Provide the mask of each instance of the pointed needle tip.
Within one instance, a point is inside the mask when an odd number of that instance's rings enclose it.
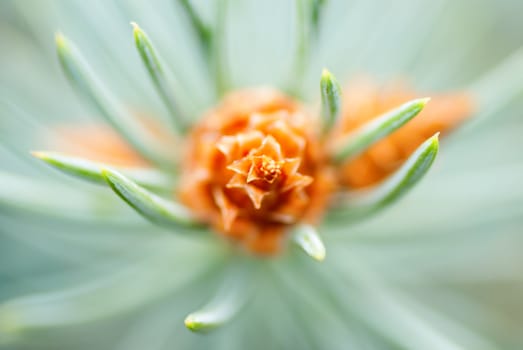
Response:
[[[296,236],[294,237],[294,241],[308,256],[317,261],[320,262],[324,260],[326,256],[326,251],[325,246],[321,239],[315,230],[311,227],[304,226],[299,229]]]
[[[431,99],[431,97],[427,97],[423,98],[420,98],[419,100],[423,105],[423,106],[427,104]]]
[[[326,256],[326,253],[323,249],[323,251],[315,253],[316,254],[310,256],[315,260],[319,262],[323,262],[324,261]]]
[[[332,78],[331,77],[332,75],[328,69],[324,68],[322,70],[322,75],[321,73],[322,79]]]
[[[58,47],[59,46],[65,46],[66,42],[66,38],[65,37],[62,33],[63,32],[57,31],[55,34],[55,41]]]
[[[45,158],[46,154],[45,152],[41,151],[30,151],[30,153],[33,157],[41,159]]]
[[[195,320],[192,314],[190,314],[185,318],[184,323],[187,329],[188,329],[194,332],[201,330],[200,324]]]
[[[131,20],[130,24],[133,28],[134,31],[137,32],[135,31],[140,31],[140,28],[136,22],[132,21]]]

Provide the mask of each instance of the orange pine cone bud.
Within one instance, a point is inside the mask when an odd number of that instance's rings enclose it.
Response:
[[[339,171],[341,183],[345,186],[353,188],[359,188],[373,185],[379,182],[399,168],[402,164],[423,141],[437,132],[441,132],[443,136],[470,116],[473,111],[473,102],[470,96],[463,92],[441,95],[433,95],[430,102],[421,113],[412,120],[389,136],[376,143],[362,154],[355,158],[346,162]],[[335,132],[337,136],[351,131],[378,116],[393,109],[410,100],[421,97],[411,89],[400,84],[395,84],[381,89],[367,80],[359,80],[350,85],[343,93],[343,109],[339,125]]]
[[[182,202],[193,210],[202,220],[211,224],[221,235],[240,242],[251,251],[264,254],[276,253],[284,240],[286,228],[298,221],[315,221],[319,219],[327,203],[328,196],[334,186],[332,172],[326,161],[309,116],[291,99],[275,91],[267,89],[237,91],[226,97],[218,107],[210,111],[193,130],[188,140],[179,195]]]

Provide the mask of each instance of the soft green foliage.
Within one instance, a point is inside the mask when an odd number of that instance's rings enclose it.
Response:
[[[98,183],[106,184],[106,180],[102,175],[102,169],[110,166],[110,165],[92,161],[81,158],[64,155],[59,153],[37,151],[39,152],[32,152],[33,156],[41,160],[63,172],[80,178],[86,180]],[[145,187],[162,191],[169,191],[174,185],[172,180],[164,173],[156,169],[150,168],[118,168],[117,170],[124,174],[138,184]]]
[[[295,21],[295,26],[294,30],[295,34],[295,49],[293,67],[293,72],[291,80],[289,84],[289,92],[295,96],[299,96],[303,93],[302,89],[303,77],[304,72],[307,68],[309,63],[311,45],[310,40],[311,25],[313,17],[308,15],[309,13],[307,0],[294,0],[294,11],[296,12]]]
[[[83,97],[132,145],[143,155],[147,158],[160,164],[168,163],[167,157],[155,140],[144,132],[144,128],[131,118],[126,110],[116,102],[114,97],[104,87],[85,62],[78,51],[61,33],[56,35],[56,44],[58,56],[62,67],[67,77],[73,86],[79,93]]]
[[[335,78],[328,70],[324,69],[322,73],[320,84],[322,107],[322,113],[324,129],[324,132],[328,132],[335,124],[338,119],[341,112],[341,96],[342,92],[339,84]]]
[[[228,47],[228,42],[226,41],[227,33],[227,24],[229,5],[229,0],[217,0],[218,8],[216,12],[216,25],[214,38],[211,43],[212,53],[206,56],[210,59],[209,64],[209,70],[213,72],[215,83],[216,96],[221,97],[230,87],[229,68],[227,51]]]
[[[333,157],[335,161],[342,162],[352,158],[358,155],[372,145],[399,128],[418,115],[428,102],[430,98],[423,98],[408,102],[393,110],[368,122],[354,131],[346,135],[343,140],[339,143],[333,151]]]
[[[105,168],[101,170],[102,176],[113,190],[119,196],[134,209],[140,214],[150,221],[177,229],[190,228],[197,228],[200,226],[189,210],[175,202],[166,200],[160,197],[140,186],[128,178],[116,171]]]
[[[312,24],[313,28],[317,35],[320,25],[320,19],[323,7],[324,7],[327,1],[328,0],[309,0],[313,3],[311,4],[312,10],[311,8]]]
[[[3,0],[0,7],[0,137],[0,344],[7,349],[109,349],[113,350],[210,349],[521,349],[522,239],[523,214],[522,159],[523,57],[521,53],[521,0],[502,0],[479,3],[475,0],[325,1],[206,1],[198,0],[118,1],[44,0],[33,2]],[[101,167],[114,189],[140,213],[169,224],[161,228],[142,219],[107,187],[95,186],[64,177],[28,156],[30,150],[43,148],[41,137],[63,122],[81,123],[102,116],[144,155],[161,165],[171,163],[172,149],[162,149],[127,112],[145,112],[148,118],[161,114],[158,96],[130,40],[129,20],[143,24],[163,56],[162,67],[178,78],[168,86],[184,116],[194,117],[215,104],[215,98],[230,89],[266,85],[292,90],[309,104],[319,107],[318,72],[327,65],[343,83],[352,81],[361,73],[368,73],[384,82],[399,76],[409,78],[420,91],[468,90],[476,98],[477,118],[447,139],[431,175],[411,192],[413,183],[426,173],[437,151],[437,138],[431,138],[389,181],[365,194],[347,194],[339,211],[333,212],[318,229],[322,239],[310,228],[289,242],[317,255],[325,245],[330,253],[321,264],[294,248],[275,258],[254,259],[211,235],[171,235],[171,231],[195,231],[178,222],[179,209],[169,212],[172,203],[156,195],[155,180],[140,177],[131,169],[121,169],[46,152],[43,160],[70,175],[100,182]],[[94,109],[84,109],[60,77],[50,36],[58,27],[76,40],[105,88],[64,38],[59,36],[59,56],[70,82]],[[349,158],[383,136],[379,128],[349,147]],[[187,331],[183,321],[189,313],[189,326],[201,330],[226,325],[204,336]],[[256,259],[256,269],[240,269]],[[388,207],[377,216],[366,214]]]
[[[185,319],[185,326],[192,331],[197,332],[206,332],[223,325],[229,321],[242,309],[250,298],[249,294],[251,293],[252,283],[251,281],[255,275],[253,269],[255,263],[247,261],[236,261],[237,266],[232,267],[223,283],[221,289],[213,299],[199,310],[191,313]]]
[[[342,223],[346,224],[352,220],[360,219],[384,208],[398,200],[418,182],[428,171],[431,167],[438,153],[439,148],[438,133],[424,142],[411,156],[400,169],[382,184],[362,193],[342,194],[339,207],[330,211],[329,214],[335,221],[336,218],[341,219]]]
[[[152,43],[146,34],[136,23],[132,22],[135,44],[137,49],[158,93],[164,102],[171,115],[172,119],[179,134],[183,134],[187,127],[185,119],[177,105],[177,103],[167,82],[167,79],[159,57]]]
[[[129,211],[122,207],[105,192],[97,189],[88,191],[78,191],[65,187],[60,182],[52,181],[34,180],[32,178],[4,172],[0,172],[0,207],[4,213],[11,213],[18,214],[29,213],[36,218],[49,218],[61,221],[69,221],[81,223],[97,223],[103,225],[112,225],[116,224],[125,226],[136,225],[139,221],[127,217]]]
[[[179,240],[180,249],[175,249],[164,236],[148,246],[143,246],[143,254],[122,270],[108,278],[101,278],[94,281],[59,291],[22,296],[0,306],[0,346],[4,336],[20,337],[28,332],[55,327],[82,324],[107,318],[169,294],[172,290],[188,284],[193,284],[200,278],[207,275],[211,269],[214,273],[218,273],[217,268],[211,268],[208,262],[212,261],[219,265],[223,264],[223,253],[211,245],[195,241]],[[175,258],[191,259],[191,255],[193,251],[203,254],[207,257],[208,261],[193,261],[190,267],[173,264]],[[175,272],[177,278],[165,278]]]
[[[192,5],[190,0],[179,0],[179,1],[185,10],[192,24],[194,29],[197,33],[201,44],[205,51],[208,55],[211,45],[212,41],[212,31],[208,27],[203,21]]]

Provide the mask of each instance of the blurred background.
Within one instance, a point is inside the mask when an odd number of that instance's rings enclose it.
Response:
[[[62,175],[34,160],[28,151],[44,148],[58,126],[103,121],[78,99],[63,76],[56,57],[54,35],[58,30],[73,40],[112,93],[137,113],[166,119],[166,112],[151,84],[134,45],[130,21],[135,21],[146,31],[173,73],[172,87],[184,111],[195,118],[218,100],[196,35],[179,2],[172,0],[0,0],[0,302],[36,294],[36,299],[23,302],[27,317],[31,325],[13,340],[0,316],[0,340],[4,331],[5,349],[184,349],[188,348],[375,349],[523,349],[523,157],[523,2],[519,0],[326,0],[319,27],[308,48],[310,57],[302,71],[296,69],[298,1],[200,0],[191,2],[205,21],[215,28],[219,6],[226,6],[225,22],[219,27],[228,89],[265,84],[296,92],[311,106],[318,106],[320,69],[326,67],[345,83],[364,73],[382,84],[401,77],[423,92],[466,90],[478,99],[477,117],[444,141],[436,166],[415,191],[385,213],[347,230],[334,230],[324,237],[330,256],[320,268],[292,254],[272,262],[282,276],[265,275],[256,300],[231,326],[205,336],[191,334],[183,327],[183,317],[210,297],[225,272],[218,261],[214,270],[186,267],[188,261],[214,254],[209,244],[178,238],[146,223],[102,189]],[[337,271],[348,277],[341,282],[333,273],[320,284],[312,282],[306,272],[309,268],[319,274]],[[70,313],[90,315],[80,322],[64,316]],[[82,294],[83,308],[70,301]],[[95,310],[108,306],[107,313]]]

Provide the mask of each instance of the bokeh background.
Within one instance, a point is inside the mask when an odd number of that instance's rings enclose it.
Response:
[[[192,334],[183,327],[183,317],[212,296],[227,270],[210,243],[179,238],[146,223],[105,190],[62,175],[32,159],[28,151],[42,147],[58,125],[102,121],[72,92],[57,64],[53,35],[60,30],[74,41],[111,91],[136,112],[165,119],[166,113],[135,50],[129,21],[136,21],[147,32],[175,75],[172,87],[184,110],[195,118],[217,100],[192,26],[175,0],[38,0],[0,0],[0,303],[27,295],[42,295],[22,304],[33,324],[15,337],[0,323],[0,336],[6,349],[210,349],[278,349],[523,349],[523,140],[523,2],[518,0],[399,0],[395,1],[328,0],[322,13],[320,29],[310,48],[310,59],[303,74],[296,72],[296,1],[229,0],[222,44],[226,53],[226,72],[230,88],[268,84],[285,90],[298,85],[302,98],[315,107],[319,101],[318,81],[322,67],[327,67],[344,83],[363,73],[383,82],[404,77],[421,91],[467,90],[478,99],[476,118],[443,142],[436,165],[419,187],[387,212],[354,227],[330,230],[325,240],[330,256],[320,267],[293,252],[267,263],[269,272],[260,276],[256,300],[230,326],[205,336]],[[192,2],[207,23],[213,25],[220,2],[201,0]]]

